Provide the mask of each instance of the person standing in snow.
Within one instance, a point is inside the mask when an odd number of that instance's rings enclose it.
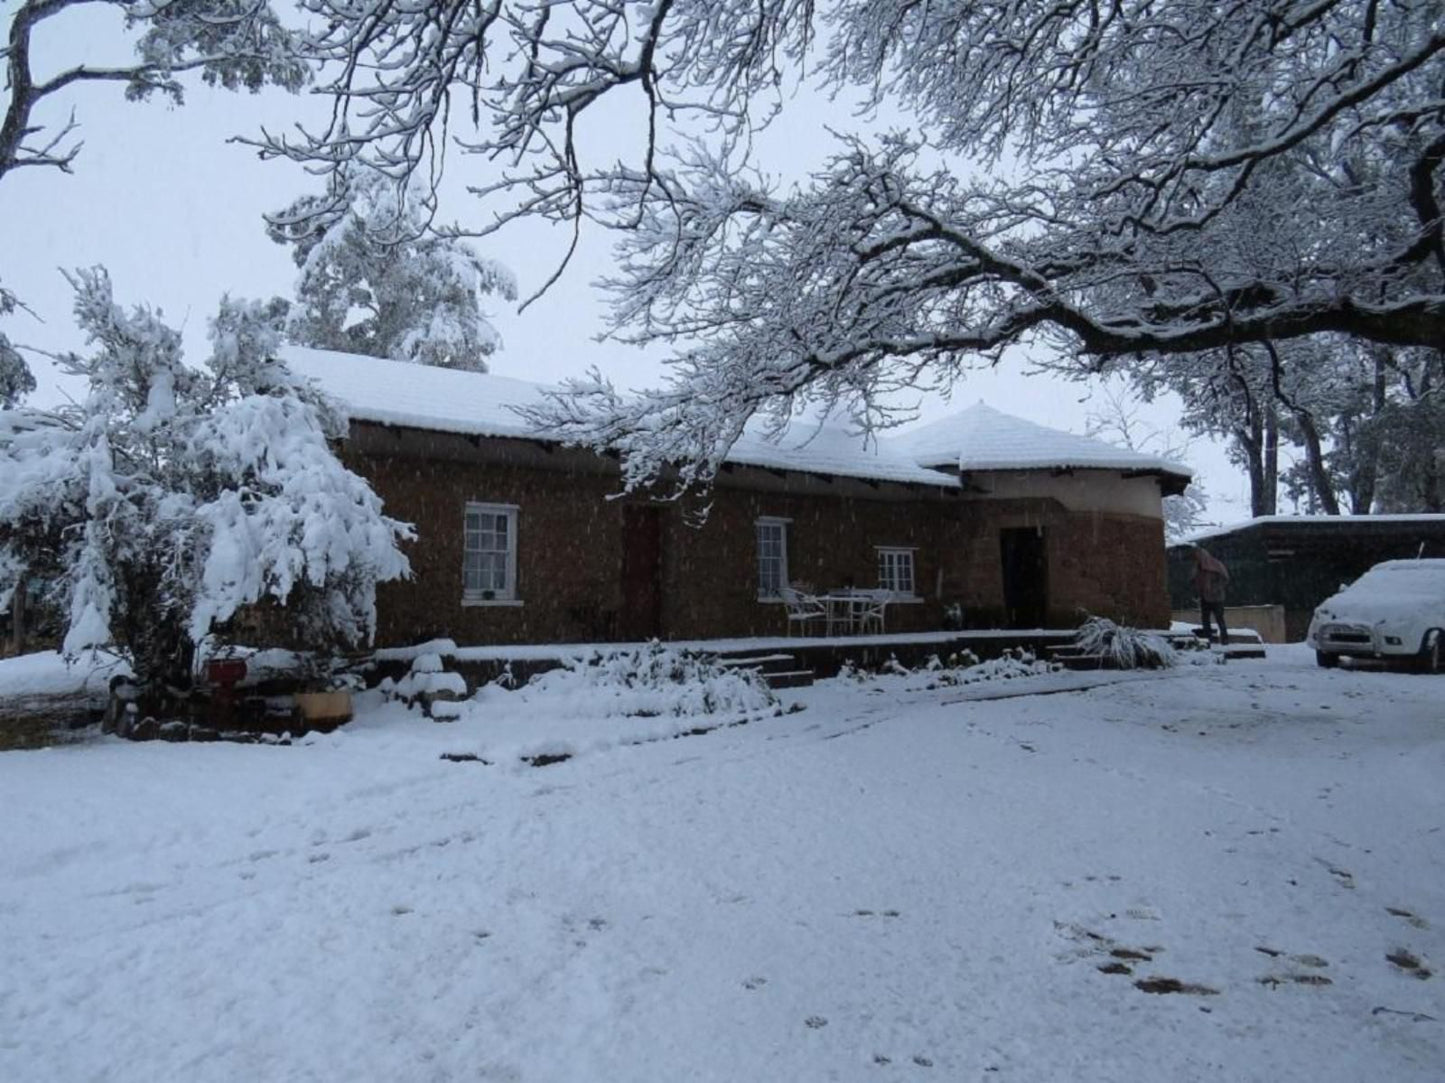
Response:
[[[1191,579],[1200,599],[1201,622],[1206,639],[1212,642],[1211,613],[1218,622],[1221,644],[1228,645],[1228,635],[1224,613],[1225,590],[1229,580],[1229,573],[1225,564],[1202,547],[1196,546],[1194,550],[1195,568]]]

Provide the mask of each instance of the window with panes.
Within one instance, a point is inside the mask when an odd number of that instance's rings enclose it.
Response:
[[[469,503],[465,508],[463,586],[465,600],[514,600],[516,595],[517,507],[508,505]]]
[[[915,592],[915,582],[914,549],[908,548],[878,547],[877,551],[878,559],[878,578],[879,588],[901,596],[913,596]]]
[[[788,584],[787,558],[787,520],[774,518],[760,518],[756,524],[758,581],[758,598],[763,599],[779,598],[783,587]]]

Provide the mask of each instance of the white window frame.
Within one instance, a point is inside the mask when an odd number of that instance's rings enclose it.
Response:
[[[917,564],[916,557],[917,547],[899,546],[875,546],[877,561],[879,589],[889,591],[894,600],[909,600],[918,599],[917,588]],[[898,590],[896,569],[904,563],[906,558],[908,590]],[[894,575],[885,575],[885,568],[891,558],[895,566]]]
[[[462,604],[468,606],[513,606],[522,604],[518,597],[517,564],[519,505],[469,501],[464,506],[463,529]],[[490,515],[505,518],[508,545],[505,551],[505,583],[502,589],[467,588],[468,556],[473,552],[498,552],[502,550],[475,550],[471,547],[468,521],[473,514]]]
[[[781,589],[789,584],[788,561],[788,536],[791,519],[773,516],[760,516],[755,521],[755,544],[757,575],[757,599],[764,602],[782,602]],[[777,592],[769,592],[764,588],[763,571],[765,559],[777,562],[778,588]],[[779,551],[776,556],[769,554],[766,558],[763,549],[763,534],[765,529],[770,531],[774,529],[778,532]]]

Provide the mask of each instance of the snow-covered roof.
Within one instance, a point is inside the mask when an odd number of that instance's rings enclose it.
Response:
[[[1050,429],[979,405],[902,435],[872,439],[838,422],[799,418],[773,439],[759,425],[751,426],[726,457],[730,463],[827,475],[951,487],[959,483],[935,467],[958,465],[962,470],[1091,467],[1130,470],[1156,470],[1187,478],[1190,471],[1174,462],[1113,447],[1102,442]],[[293,370],[344,403],[350,416],[359,420],[469,435],[537,438],[514,408],[541,403],[546,385],[492,374],[481,374],[288,345],[280,354]]]
[[[283,346],[279,354],[294,372],[315,382],[321,389],[342,402],[353,419],[468,435],[515,437],[532,437],[532,430],[512,408],[541,403],[546,385],[492,374],[481,374],[305,347]]]
[[[283,346],[281,356],[293,370],[342,402],[353,419],[469,435],[536,438],[536,434],[513,408],[540,403],[547,386],[493,374],[480,374],[303,347]],[[757,426],[736,443],[727,460],[733,463],[831,475],[942,486],[956,486],[956,480],[915,464],[904,455],[880,443],[868,444],[862,436],[836,424],[798,421],[772,441]]]
[[[1230,524],[1207,528],[1186,536],[1175,544],[1189,544],[1234,533],[1246,529],[1274,525],[1285,525],[1322,528],[1350,524],[1363,524],[1370,525],[1396,523],[1445,527],[1445,514],[1435,513],[1340,515],[1281,515],[1263,516]]]
[[[870,440],[849,427],[833,422],[797,419],[775,438],[765,436],[760,427],[751,426],[728,453],[727,461],[733,463],[822,474],[949,487],[957,486],[957,479],[918,464],[887,440]]]
[[[888,441],[920,465],[930,467],[957,467],[961,472],[1055,468],[1087,468],[1158,472],[1186,479],[1192,476],[1190,469],[1173,460],[1144,454],[1099,440],[1053,429],[1004,413],[981,402],[958,412],[893,437]]]

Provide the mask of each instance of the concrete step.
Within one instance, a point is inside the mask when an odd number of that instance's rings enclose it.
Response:
[[[797,671],[799,667],[798,659],[791,653],[772,652],[748,655],[722,656],[718,658],[718,664],[728,668],[752,669],[765,674],[779,672]]]
[[[775,690],[787,688],[808,687],[813,686],[815,677],[813,670],[793,670],[789,671],[764,672],[763,675],[770,688]]]

